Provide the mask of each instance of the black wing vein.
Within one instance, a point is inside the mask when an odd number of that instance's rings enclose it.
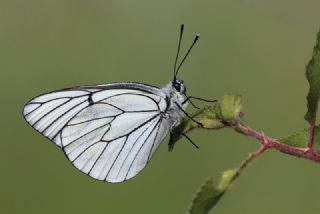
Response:
[[[152,134],[156,128],[157,127],[159,128],[160,127],[159,123],[160,125],[160,120],[159,120],[152,130],[148,135],[144,142],[144,144],[143,142],[136,154],[133,160],[128,168],[128,170],[125,176],[125,180],[126,180],[131,168],[137,157],[143,147],[143,146],[147,145],[145,143],[149,138]]]
[[[158,135],[162,120],[163,120],[162,116],[159,121],[159,126],[158,126],[156,134],[150,150],[148,156],[147,162],[149,162],[149,161],[151,157],[152,151],[157,139]]]
[[[87,102],[89,101],[85,100],[80,103],[72,107],[66,111],[58,117],[48,126],[42,131],[44,132],[56,122],[65,115],[75,108],[86,102]],[[63,125],[65,126],[61,126],[63,127],[58,130],[60,131],[56,131],[58,132],[51,138],[53,139],[60,133],[62,129],[64,129],[66,125]],[[84,107],[77,112],[79,112],[85,108],[88,106],[86,106]],[[72,118],[69,119],[69,120],[70,121]]]
[[[136,144],[139,139],[143,136],[150,127],[154,125],[154,123],[152,123],[147,127],[143,130],[143,131],[135,140],[133,144],[134,145]],[[123,167],[127,159],[130,155],[132,151],[132,147],[131,149],[128,153],[124,159],[124,160],[119,168],[118,174],[117,177],[121,171],[121,170]],[[151,131],[147,137],[147,138],[151,135],[152,131]],[[120,155],[121,151],[120,151],[118,156]],[[155,126],[157,126],[157,122],[158,123],[157,121]],[[110,170],[108,171],[111,171],[111,167]],[[107,174],[106,178],[108,176]],[[146,122],[145,124],[147,124]],[[129,139],[129,136],[128,137]],[[109,175],[109,172],[108,173]]]
[[[131,131],[126,134],[122,135],[119,136],[110,140],[104,141],[105,142],[111,142],[115,140],[120,139],[120,138],[129,136],[129,135],[141,127],[157,117],[158,116],[161,114],[157,114],[155,115],[146,121],[135,128]],[[113,124],[109,125],[112,126],[112,125]],[[112,128],[111,126],[110,128]]]
[[[69,99],[55,107],[49,111],[47,112],[43,115],[36,121],[33,123],[33,127],[34,126],[40,122],[38,121],[40,121],[46,116],[50,114],[55,110],[71,101],[73,99]],[[49,103],[51,101],[50,99]]]
[[[90,175],[90,174],[92,170],[95,166],[97,162],[101,157],[102,153],[103,154],[107,147],[109,143],[106,143],[105,147],[104,148],[101,153],[100,153],[98,157],[94,162],[87,174]]]
[[[90,131],[86,133],[71,141],[64,145],[62,146],[65,147],[66,147],[71,144],[84,137],[97,130],[105,126],[110,124],[114,119],[109,122],[104,124],[101,124],[103,125],[97,127]],[[110,127],[105,131],[107,132],[110,128]],[[101,142],[101,139],[100,140]]]
[[[137,127],[132,131],[129,133],[123,136],[121,136],[117,138],[112,140],[111,142],[112,144],[112,141],[116,140],[125,136],[126,137],[126,141],[123,144],[120,150],[117,155],[108,171],[108,172],[105,178],[106,179],[114,165],[122,151],[130,135],[131,134],[138,129],[151,121],[157,117],[159,115],[157,115],[153,117]],[[152,124],[151,125],[147,127],[144,131],[145,132]]]

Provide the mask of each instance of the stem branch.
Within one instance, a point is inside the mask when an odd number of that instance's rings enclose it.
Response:
[[[320,155],[319,155],[313,151],[314,150],[309,148],[311,147],[305,148],[301,148],[295,147],[285,144],[282,143],[276,140],[264,135],[264,134],[253,129],[252,128],[241,123],[238,123],[234,125],[231,125],[232,128],[241,133],[247,136],[253,137],[254,138],[261,142],[262,146],[260,149],[261,151],[258,150],[258,156],[266,150],[270,148],[273,148],[285,153],[299,157],[301,157],[309,159],[318,162],[320,162]],[[314,134],[314,129],[313,132]]]
[[[259,149],[256,152],[252,153],[249,154],[248,158],[243,161],[238,169],[238,174],[239,174],[244,170],[246,169],[248,165],[268,149],[270,147],[264,146],[266,145],[261,145]]]

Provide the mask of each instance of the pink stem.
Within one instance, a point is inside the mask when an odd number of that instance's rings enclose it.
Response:
[[[261,146],[256,152],[252,153],[249,154],[248,158],[243,161],[239,167],[236,172],[237,173],[235,177],[234,176],[233,181],[237,179],[235,178],[238,178],[243,171],[247,168],[250,163],[251,163],[264,152],[268,149],[268,147],[264,145],[261,145]]]
[[[262,145],[262,147],[257,151],[258,155],[259,155],[265,151],[270,148],[274,148],[282,152],[299,157],[301,157],[309,159],[318,162],[320,162],[320,155],[319,155],[311,150],[308,149],[311,147],[305,148],[301,148],[290,146],[286,144],[284,144],[276,140],[266,136],[264,134],[257,131],[243,124],[239,123],[235,124],[237,125],[232,126],[234,129],[248,136],[250,136],[260,141]]]

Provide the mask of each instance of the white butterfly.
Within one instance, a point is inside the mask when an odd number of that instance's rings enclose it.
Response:
[[[135,176],[144,168],[167,134],[180,124],[186,113],[185,112],[189,99],[185,94],[186,89],[182,81],[176,78],[179,69],[199,37],[197,36],[177,69],[177,63],[183,31],[183,25],[181,25],[179,44],[174,69],[174,79],[163,88],[159,88],[145,84],[125,82],[91,86],[76,87],[52,92],[35,97],[25,105],[23,112],[25,119],[32,127],[62,148],[66,156],[77,169],[96,179],[115,183],[127,180]]]

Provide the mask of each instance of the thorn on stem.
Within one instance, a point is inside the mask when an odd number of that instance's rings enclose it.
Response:
[[[264,132],[261,132],[262,139],[261,140],[262,144],[265,146],[267,146],[268,145],[268,141],[266,137],[265,136]]]
[[[238,115],[240,119],[241,118],[244,117],[245,113],[240,111]]]

